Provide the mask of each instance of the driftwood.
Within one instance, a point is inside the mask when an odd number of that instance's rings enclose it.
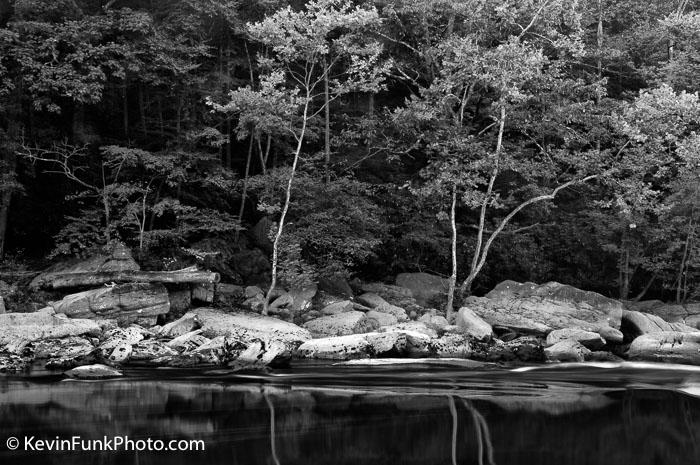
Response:
[[[35,288],[52,289],[74,288],[78,287],[95,286],[112,283],[167,283],[190,284],[217,284],[220,280],[220,275],[214,272],[200,271],[193,267],[175,271],[114,271],[100,272],[58,273],[41,276],[33,283]]]

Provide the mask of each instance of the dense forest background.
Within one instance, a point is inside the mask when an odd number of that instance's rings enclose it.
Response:
[[[625,299],[655,297],[686,302],[700,295],[700,195],[700,2],[691,0],[317,0],[309,2],[268,0],[0,0],[0,272],[17,273],[118,240],[128,243],[146,269],[172,269],[197,262],[221,272],[224,281],[243,284],[270,283],[271,270],[284,286],[333,275],[383,280],[403,271],[424,271],[449,277],[459,293],[482,293],[503,279],[561,282]]]

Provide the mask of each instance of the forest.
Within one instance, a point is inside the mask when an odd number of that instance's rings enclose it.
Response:
[[[622,299],[656,298],[683,303],[700,297],[700,0],[158,0],[0,0],[0,279],[38,269],[119,240],[129,246],[145,270],[172,270],[195,264],[219,272],[224,283],[292,286],[331,276],[382,281],[402,272],[422,271],[449,278],[451,298],[482,294],[504,279],[538,282],[556,281]]]

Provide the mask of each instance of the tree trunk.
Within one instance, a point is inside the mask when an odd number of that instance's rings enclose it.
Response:
[[[244,178],[244,182],[240,205],[239,210],[238,218],[240,223],[242,224],[243,216],[245,208],[249,179],[249,174],[252,156],[253,148],[253,134],[251,133],[250,137],[245,169]],[[237,230],[235,234],[236,240],[237,242],[239,235],[239,231]]]
[[[457,240],[456,217],[457,187],[454,183],[452,189],[452,196],[450,214],[451,236],[451,250],[452,270],[449,282],[446,307],[446,317],[449,323],[452,318],[454,310],[454,298],[457,276]]]
[[[273,244],[272,271],[271,272],[271,285],[265,297],[264,303],[263,314],[267,315],[271,296],[277,284],[277,273],[279,254],[279,244],[283,232],[286,216],[289,208],[294,177],[300,156],[307,127],[310,95],[307,89],[304,108],[302,118],[302,127],[298,138],[291,171],[289,179],[286,188],[285,201],[277,230]]]
[[[324,162],[325,179],[326,183],[330,183],[330,113],[329,76],[328,78],[329,71],[324,57],[324,68],[326,71],[324,74],[324,104],[325,108],[324,117],[324,144],[325,164]]]
[[[183,284],[216,284],[221,280],[218,273],[188,269],[173,271],[118,271],[102,272],[58,273],[49,274],[39,278],[31,286],[40,289],[57,289],[96,286],[111,283],[123,283],[127,282],[138,283],[160,283]]]
[[[683,254],[681,260],[677,279],[678,283],[676,291],[676,303],[679,304],[682,302],[682,298],[684,285],[688,280],[684,279],[687,274],[687,264],[690,247],[691,237],[694,232],[694,226],[692,218],[691,218],[686,239],[684,246]]]

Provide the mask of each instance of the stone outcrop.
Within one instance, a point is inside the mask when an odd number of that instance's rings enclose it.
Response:
[[[604,339],[599,333],[573,328],[564,328],[566,329],[554,330],[548,334],[546,340],[546,347],[553,346],[561,342],[569,340],[577,342],[591,350],[598,350],[604,347],[606,343]]]
[[[636,338],[631,344],[628,353],[629,360],[639,360],[678,363],[685,364],[700,365],[700,331],[691,333],[673,332],[666,331],[649,334],[645,334]]]
[[[493,337],[493,329],[490,324],[485,321],[470,309],[466,307],[461,307],[457,313],[456,318],[456,324],[461,332],[470,336],[477,340],[487,340]]]
[[[70,319],[64,315],[55,313],[52,309],[42,309],[41,311],[30,313],[10,313],[0,314],[0,351],[5,346],[17,341],[32,342],[47,339],[52,339],[70,336],[97,335],[101,334],[101,328],[97,322],[87,319]]]
[[[123,324],[142,321],[150,323],[160,315],[169,313],[170,303],[168,293],[164,285],[160,284],[134,283],[125,284],[103,287],[66,296],[61,301],[49,303],[51,307],[58,313],[63,313],[72,318],[101,318],[114,319]]]
[[[353,310],[351,311],[321,317],[307,322],[302,326],[308,330],[316,337],[337,336],[344,336],[363,332],[363,323],[366,318],[363,312]]]
[[[306,342],[298,348],[297,355],[306,358],[337,360],[345,360],[375,356],[389,355],[394,356],[421,355],[427,355],[429,350],[430,338],[424,334],[408,331],[388,331],[386,332],[376,332],[338,336],[314,339]]]
[[[519,333],[543,336],[556,329],[574,328],[597,332],[607,340],[616,339],[622,340],[622,335],[619,331],[622,313],[622,305],[619,301],[607,298],[594,292],[584,291],[570,286],[552,282],[540,285],[507,281],[500,284],[484,298],[470,297],[465,300],[465,304],[491,325],[511,328]]]
[[[681,323],[696,329],[700,328],[700,303],[696,302],[681,304],[673,304],[665,303],[659,300],[651,300],[647,301],[632,302],[628,301],[624,303],[627,310],[640,312],[654,315],[659,317],[669,323]]]

